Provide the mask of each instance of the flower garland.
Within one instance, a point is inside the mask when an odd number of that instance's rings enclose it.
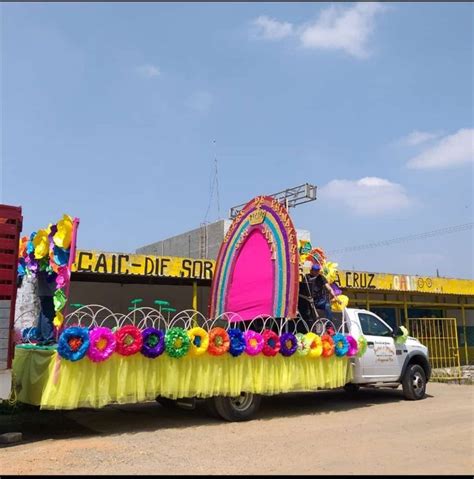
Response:
[[[362,357],[365,353],[367,349],[367,340],[364,335],[360,335],[358,339],[358,349],[357,356],[358,358]]]
[[[129,356],[137,353],[141,350],[143,343],[142,335],[140,330],[136,326],[132,325],[125,325],[117,330],[114,334],[116,339],[116,351],[121,355],[125,356]]]
[[[309,353],[311,348],[311,344],[309,340],[304,333],[297,333],[295,336],[297,340],[298,345],[296,350],[296,354],[299,356],[305,356]]]
[[[310,349],[308,355],[313,358],[320,357],[322,353],[323,349],[321,337],[313,332],[309,332],[305,335],[310,345]]]
[[[110,329],[105,327],[96,327],[89,332],[90,345],[86,355],[94,362],[100,362],[106,360],[112,355],[116,348],[116,338]]]
[[[242,331],[236,328],[232,328],[227,331],[229,337],[230,343],[229,348],[229,352],[233,357],[237,357],[241,355],[244,351],[246,346],[244,335]]]
[[[281,345],[279,336],[273,331],[268,329],[265,329],[262,334],[263,340],[263,347],[262,351],[265,356],[273,357],[273,356],[277,355],[280,350]]]
[[[349,344],[346,338],[343,334],[339,333],[338,333],[333,336],[333,337],[335,352],[336,356],[341,357],[345,356],[347,353],[349,348]]]
[[[214,327],[209,333],[209,343],[208,350],[209,354],[214,356],[218,356],[222,355],[229,350],[230,342],[229,336],[226,331],[226,330],[220,327]]]
[[[323,347],[322,356],[325,357],[329,357],[333,355],[334,353],[335,347],[333,338],[328,334],[323,334],[321,338],[322,342],[322,349]]]
[[[294,354],[298,346],[298,342],[296,336],[291,333],[283,333],[280,338],[280,352],[283,356],[288,357]]]
[[[203,328],[199,327],[195,327],[188,331],[188,335],[190,340],[190,354],[193,356],[199,356],[203,354],[207,351],[209,344],[209,336],[207,332]]]
[[[176,358],[180,358],[187,354],[190,347],[190,341],[189,337],[187,333],[183,328],[179,327],[174,327],[166,331],[165,338],[165,347],[167,354],[171,357]]]
[[[409,335],[407,328],[403,326],[400,326],[400,330],[401,330],[403,334],[401,336],[397,336],[394,341],[398,344],[404,344],[406,341],[408,337],[408,333]]]
[[[358,351],[358,344],[354,337],[350,335],[346,335],[346,339],[348,343],[348,350],[346,355],[349,357],[352,357],[356,355]]]
[[[57,352],[60,356],[66,360],[75,361],[82,359],[85,356],[90,344],[89,336],[89,332],[87,328],[77,327],[70,327],[63,331],[59,339]]]
[[[256,356],[263,350],[264,344],[264,340],[263,335],[253,330],[249,330],[244,333],[246,345],[245,351],[248,355],[252,356]]]
[[[142,339],[143,343],[142,345],[141,352],[144,356],[152,359],[158,357],[164,352],[165,348],[165,336],[162,330],[151,327],[145,329],[142,333]]]

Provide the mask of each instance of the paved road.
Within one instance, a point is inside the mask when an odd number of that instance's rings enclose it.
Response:
[[[125,406],[111,406],[101,410],[49,411],[27,411],[13,415],[0,415],[0,432],[21,430],[24,440],[21,444],[0,448],[0,471],[5,474],[230,474],[292,474],[473,474],[474,404],[474,387],[430,383],[424,401],[404,401],[401,390],[364,390],[352,400],[343,390],[265,397],[256,420],[244,423],[226,423],[209,417],[201,407],[193,411],[165,409],[154,403]]]

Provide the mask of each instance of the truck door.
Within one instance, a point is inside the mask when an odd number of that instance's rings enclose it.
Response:
[[[368,345],[366,353],[359,360],[359,365],[362,370],[362,374],[363,378],[371,382],[382,381],[394,381],[398,380],[400,373],[400,367],[398,358],[392,329],[377,316],[368,312],[358,312],[358,317],[362,331],[367,340]]]

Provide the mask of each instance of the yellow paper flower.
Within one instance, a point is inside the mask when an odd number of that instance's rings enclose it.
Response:
[[[345,295],[337,295],[337,299],[341,302],[339,303],[335,300],[331,300],[331,310],[334,312],[341,312],[347,307],[349,300],[349,298]]]
[[[322,341],[320,336],[312,332],[309,332],[305,335],[310,345],[310,349],[308,354],[310,358],[311,357],[315,358],[321,356],[323,348],[322,345]]]
[[[200,327],[194,327],[187,332],[191,344],[190,350],[190,354],[194,356],[198,356],[203,354],[207,351],[209,344],[209,337],[207,331]]]
[[[49,245],[48,232],[43,229],[39,230],[33,240],[33,245],[35,249],[34,251],[34,255],[36,259],[41,259],[49,254]]]
[[[53,238],[54,243],[59,247],[64,249],[68,249],[70,247],[72,236],[73,222],[71,217],[65,214],[61,220],[57,224],[57,231]]]
[[[59,328],[62,324],[64,322],[64,318],[63,314],[59,311],[58,312],[57,310],[56,315],[53,321],[53,325],[57,328]]]
[[[337,278],[337,269],[338,263],[330,262],[325,262],[323,266],[323,273],[329,283],[333,283]]]

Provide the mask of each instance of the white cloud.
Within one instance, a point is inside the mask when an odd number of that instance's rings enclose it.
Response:
[[[412,200],[408,197],[403,187],[399,184],[377,177],[366,177],[358,180],[332,180],[328,184],[321,188],[320,197],[330,200],[332,202],[338,202],[358,214],[365,215],[375,215],[398,210],[405,208],[413,204]]]
[[[348,7],[342,7],[338,5],[333,5],[323,9],[316,21],[296,26],[288,22],[283,22],[261,15],[252,22],[257,29],[257,37],[267,40],[277,40],[291,36],[296,36],[304,47],[315,49],[342,50],[351,55],[358,58],[367,58],[371,53],[368,43],[375,26],[375,15],[388,8],[382,4],[377,2],[361,2]]]
[[[155,66],[150,64],[144,64],[146,65],[142,65],[137,68],[137,72],[142,76],[147,78],[151,78],[158,77],[161,73],[158,67]]]
[[[472,163],[474,160],[474,129],[460,129],[459,131],[451,135],[446,136],[440,140],[437,144],[427,149],[418,155],[408,161],[407,166],[412,169],[442,169],[459,166],[463,164]]]
[[[368,40],[374,29],[375,23],[374,19],[376,14],[386,9],[381,3],[374,2],[372,3],[357,3],[349,8],[345,8],[338,5],[331,6],[323,10],[316,22],[301,27],[299,31],[299,37],[303,45],[308,48],[315,48],[333,50],[342,50],[351,55],[358,58],[365,58],[370,56],[370,50],[368,46]]]
[[[257,29],[257,36],[264,39],[269,40],[276,40],[284,38],[291,35],[293,32],[293,24],[286,22],[280,22],[266,16],[260,16],[252,22]]]
[[[438,132],[424,132],[416,130],[411,133],[405,137],[400,140],[400,144],[408,146],[416,146],[434,139],[438,138],[442,134]]]

